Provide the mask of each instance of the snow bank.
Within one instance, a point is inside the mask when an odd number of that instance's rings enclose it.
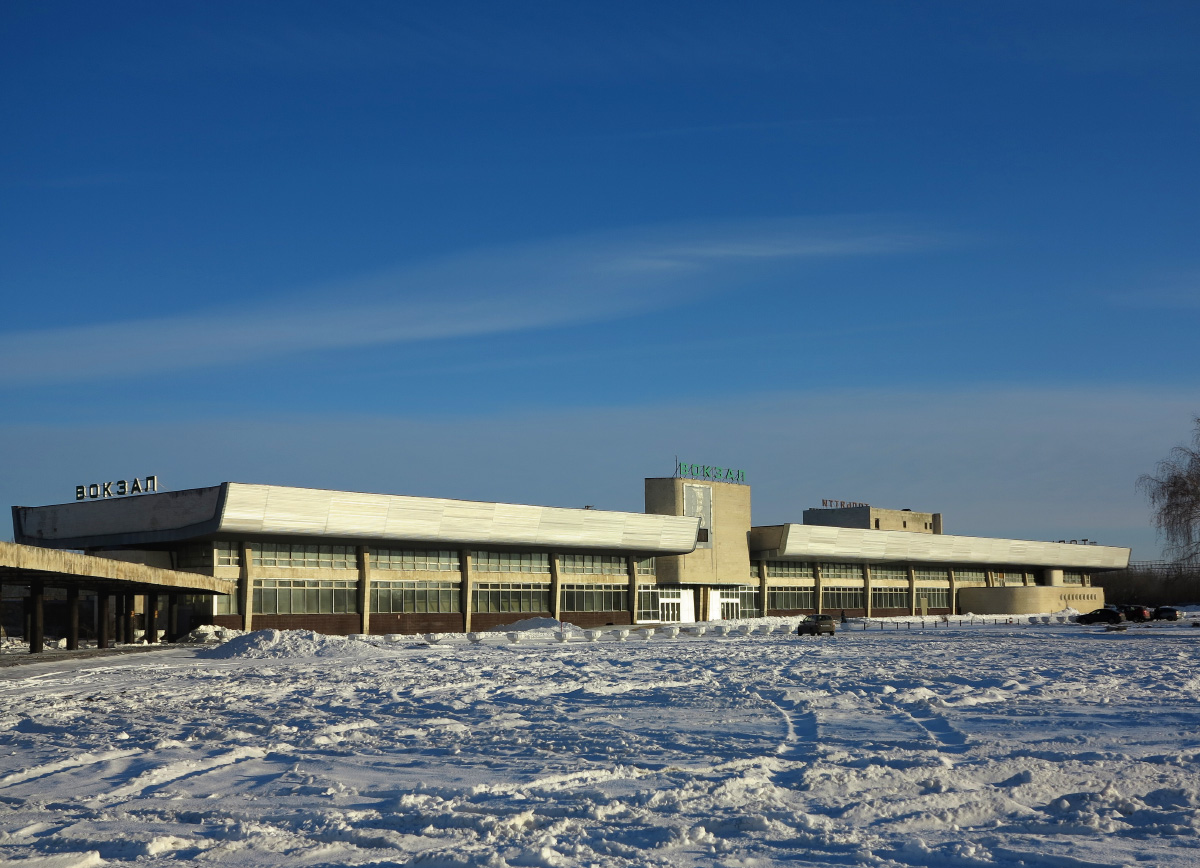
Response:
[[[305,630],[279,630],[269,629],[239,635],[214,648],[203,649],[198,656],[210,659],[233,659],[237,658],[264,659],[319,657],[377,657],[382,651],[376,646],[359,640],[321,634]]]

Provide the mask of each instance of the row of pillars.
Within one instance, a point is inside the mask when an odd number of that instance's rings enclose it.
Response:
[[[97,597],[97,647],[103,649],[110,648],[114,644],[132,644],[135,640],[135,593],[110,594],[101,592]],[[30,653],[40,653],[44,650],[45,628],[45,583],[32,580],[29,584],[28,613],[26,632]],[[78,650],[80,629],[80,587],[68,587],[67,592],[67,613],[66,634],[67,650]],[[144,638],[148,644],[158,643],[158,609],[160,594],[143,592]],[[179,638],[179,617],[180,593],[168,593],[166,641],[173,642]],[[111,635],[109,620],[114,620],[115,636]],[[115,602],[115,620],[112,616]]]

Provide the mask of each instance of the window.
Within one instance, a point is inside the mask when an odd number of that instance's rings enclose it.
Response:
[[[875,517],[874,522],[874,529],[880,529],[880,519]]]
[[[753,580],[757,580],[760,578],[759,573],[759,568],[757,562],[751,561],[749,571],[749,577]]]
[[[821,563],[820,568],[821,574],[823,579],[863,579],[863,571],[860,564],[831,563]]]
[[[768,576],[783,578],[814,578],[813,565],[807,562],[785,561],[767,561]]]
[[[826,610],[853,609],[865,609],[863,587],[824,587],[822,595],[822,608]]]
[[[478,613],[505,613],[516,612],[551,613],[549,584],[536,583],[481,583],[475,585],[472,592],[472,611]]]
[[[761,614],[759,610],[759,604],[760,592],[757,587],[749,586],[742,586],[737,589],[740,606],[740,617],[757,617]]]
[[[879,587],[873,586],[871,590],[872,609],[910,609],[910,602],[909,589],[905,587]]]
[[[238,594],[230,595],[214,595],[214,615],[241,615]]]
[[[808,609],[814,609],[814,587],[776,587],[768,589],[768,609],[783,610]]]
[[[628,610],[628,586],[615,584],[590,585],[584,584],[562,584],[561,589],[561,609],[566,612],[615,612]]]
[[[455,613],[460,611],[459,600],[459,584],[454,582],[382,581],[378,581],[371,584],[371,611],[380,613]]]
[[[1063,576],[1063,583],[1069,585],[1082,585],[1084,582],[1084,574],[1080,572],[1070,572],[1064,571]]]
[[[948,571],[943,569],[915,569],[914,574],[917,581],[930,581],[949,582],[949,577]]]
[[[922,598],[924,598],[929,609],[946,608],[950,608],[950,603],[949,588],[940,588],[918,587],[915,592],[915,603],[919,612]]]
[[[637,575],[656,575],[656,558],[639,559],[637,562]]]
[[[660,620],[660,610],[661,592],[658,587],[652,586],[650,587],[639,587],[637,597],[637,605],[636,620],[641,621],[655,621]]]
[[[370,553],[370,564],[373,569],[380,570],[407,571],[436,571],[452,572],[460,570],[460,560],[458,551],[438,550],[396,550],[371,548]]]
[[[259,614],[331,614],[352,613],[357,611],[357,581],[286,579],[255,579],[252,586],[253,612]]]
[[[177,568],[181,570],[202,569],[211,568],[214,564],[214,549],[211,543],[184,544],[177,550],[175,559]]]
[[[549,555],[545,553],[527,552],[500,552],[475,551],[471,552],[471,567],[473,571],[483,572],[549,573]]]
[[[356,549],[351,546],[335,546],[280,543],[256,543],[251,546],[252,564],[256,566],[296,568],[357,569],[357,558]]]
[[[957,584],[986,584],[986,572],[977,570],[955,570],[955,579]]]
[[[870,567],[872,581],[903,581],[907,582],[909,579],[909,572],[907,566],[903,565],[882,565]]]
[[[240,566],[241,558],[241,543],[237,542],[224,541],[215,543],[216,566]]]
[[[627,562],[625,557],[621,556],[587,555],[574,554],[561,556],[559,561],[560,569],[563,573],[573,574],[627,575]]]

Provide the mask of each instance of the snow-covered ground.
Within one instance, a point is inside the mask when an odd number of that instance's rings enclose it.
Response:
[[[1132,626],[1122,633],[1065,624],[853,631],[822,639],[770,634],[587,641],[575,630],[561,643],[550,628],[530,629],[514,644],[500,632],[475,645],[456,635],[429,646],[410,638],[392,644],[268,632],[242,636],[214,649],[179,649],[82,661],[55,660],[0,670],[0,858],[19,865],[158,864],[284,865],[909,866],[1194,866],[1200,863],[1200,671],[1200,631],[1187,623]]]

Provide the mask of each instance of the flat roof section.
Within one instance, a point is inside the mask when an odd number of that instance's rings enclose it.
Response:
[[[902,562],[1025,566],[1087,570],[1110,570],[1128,567],[1130,548],[946,535],[795,524],[754,527],[749,538],[753,558],[789,558],[820,561],[877,563]]]
[[[163,569],[135,563],[47,548],[0,542],[0,582],[7,584],[23,584],[36,580],[53,587],[79,587],[87,589],[126,592],[152,588],[190,594],[235,594],[238,583],[187,572]]]
[[[216,487],[38,507],[13,507],[14,532],[19,543],[70,548],[162,544],[200,538],[297,537],[448,545],[524,545],[547,548],[621,550],[649,554],[687,554],[695,549],[699,518],[325,490],[228,482]]]

